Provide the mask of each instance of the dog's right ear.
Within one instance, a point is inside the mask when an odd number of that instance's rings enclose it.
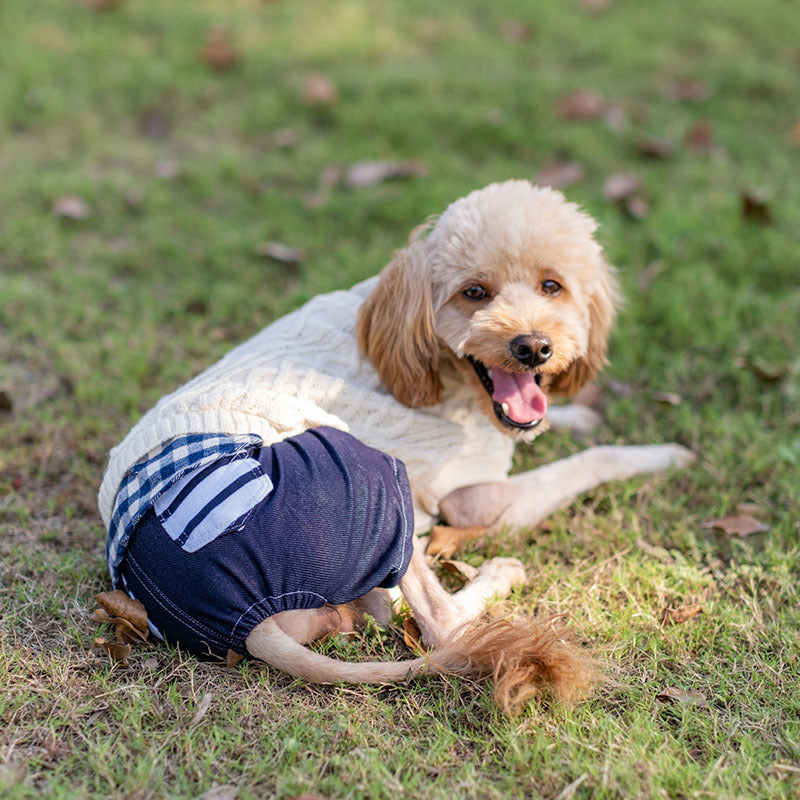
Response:
[[[403,249],[396,251],[391,262],[381,271],[377,286],[367,298],[360,309],[357,328],[359,346],[374,365],[381,379],[393,396],[401,403],[410,407],[430,406],[439,402],[442,390],[438,372],[439,353],[434,327],[431,279],[427,256],[427,246],[424,240],[417,239]]]

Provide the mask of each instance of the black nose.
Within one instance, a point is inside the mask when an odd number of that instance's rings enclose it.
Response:
[[[517,336],[510,343],[510,351],[513,357],[525,366],[534,367],[544,363],[552,356],[553,352],[552,342],[548,336],[538,332],[530,334]]]

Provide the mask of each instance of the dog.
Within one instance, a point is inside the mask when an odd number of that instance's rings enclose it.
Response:
[[[482,565],[474,579],[454,595],[445,591],[426,561],[420,534],[438,517],[453,526],[532,527],[581,493],[608,481],[690,464],[694,454],[678,445],[595,447],[539,469],[508,477],[514,443],[531,441],[546,430],[551,418],[568,426],[584,427],[591,412],[578,406],[550,407],[551,395],[572,396],[602,369],[620,295],[614,271],[594,237],[598,223],[557,191],[516,179],[487,186],[454,202],[441,215],[418,227],[379,275],[347,291],[321,296],[261,332],[187,386],[165,399],[144,418],[146,436],[136,428],[114,453],[101,493],[101,508],[108,523],[112,496],[132,463],[165,439],[165,431],[197,432],[197,418],[215,419],[215,428],[233,434],[258,433],[260,442],[277,446],[320,426],[332,426],[406,464],[413,507],[413,548],[397,571],[400,590],[415,616],[427,655],[396,662],[346,663],[307,649],[306,643],[351,624],[362,610],[386,620],[386,582],[374,582],[357,602],[285,609],[275,606],[249,630],[244,642],[247,653],[293,675],[317,682],[389,682],[429,672],[494,677],[497,701],[509,712],[547,685],[562,699],[585,693],[597,674],[589,658],[550,627],[534,620],[487,619],[482,615],[489,599],[505,596],[525,579],[524,566],[514,558],[493,558]]]

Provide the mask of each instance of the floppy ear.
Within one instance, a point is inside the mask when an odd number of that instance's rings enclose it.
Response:
[[[556,376],[549,388],[553,394],[572,395],[590,381],[607,362],[606,355],[608,339],[616,316],[616,310],[620,302],[621,297],[613,268],[602,260],[594,290],[589,300],[589,337],[586,355],[573,361],[566,371]]]
[[[415,240],[405,249],[396,251],[391,262],[381,272],[378,284],[363,304],[359,312],[357,331],[359,346],[373,364],[386,387],[399,402],[410,407],[428,406],[439,402],[442,388],[438,372],[439,351],[435,334],[430,272],[426,256],[427,245],[423,240]]]

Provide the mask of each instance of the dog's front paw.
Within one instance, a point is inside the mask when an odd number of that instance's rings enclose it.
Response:
[[[525,568],[521,561],[515,558],[495,557],[485,562],[479,567],[478,574],[474,580],[482,580],[492,584],[497,594],[502,595],[508,594],[514,586],[525,584],[526,579]]]

